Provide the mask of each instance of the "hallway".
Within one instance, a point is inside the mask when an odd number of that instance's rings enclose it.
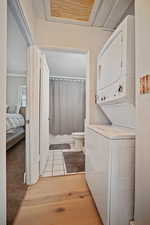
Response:
[[[85,181],[85,176],[80,174],[81,175],[74,175],[58,177],[41,178],[38,183],[29,187],[25,198],[23,202],[17,217],[13,225],[28,225],[26,224],[35,225],[80,225],[102,225],[102,224],[98,215],[94,204]]]

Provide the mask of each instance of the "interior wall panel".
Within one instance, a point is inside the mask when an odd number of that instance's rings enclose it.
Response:
[[[138,86],[140,77],[150,73],[150,59],[149,55],[150,51],[150,47],[149,43],[150,39],[150,0],[135,0],[135,15],[136,25],[135,29],[136,33],[136,68],[137,90],[136,88],[137,94],[137,98],[136,96],[137,101],[136,108],[137,106],[136,127],[136,174],[135,197],[135,217],[136,225],[149,225],[150,223],[150,164],[150,127],[149,123],[150,113],[150,94],[140,94],[139,85]]]
[[[122,16],[126,11],[130,5],[132,1],[133,0],[119,0],[121,1],[116,1],[116,2],[113,7],[104,25],[104,27],[106,27],[112,29],[116,28],[117,25],[120,20],[121,20]]]
[[[104,24],[106,20],[109,15],[109,13],[110,13],[113,6],[116,1],[117,0],[110,0],[108,1],[104,0],[102,3],[102,4],[99,10],[98,11],[94,24],[96,26],[104,26]]]

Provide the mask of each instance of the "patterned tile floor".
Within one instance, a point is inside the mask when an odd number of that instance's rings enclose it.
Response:
[[[42,176],[44,177],[53,176],[63,176],[68,174],[66,168],[64,159],[63,152],[68,152],[73,151],[71,152],[76,152],[77,150],[70,150],[66,149],[67,150],[56,150],[58,151],[54,150],[55,151],[50,150],[49,153],[45,168],[45,169]],[[78,150],[79,151],[80,151],[82,150]]]
[[[48,159],[46,165],[45,170],[43,174],[44,177],[49,176],[56,176],[65,175],[66,171],[65,165],[64,161],[63,152],[62,150],[52,151],[53,150],[49,151]]]

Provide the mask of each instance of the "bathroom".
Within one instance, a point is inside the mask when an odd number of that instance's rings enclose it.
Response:
[[[46,59],[49,71],[49,102],[45,103],[49,105],[49,148],[48,159],[42,176],[59,176],[68,175],[85,172],[85,166],[84,143],[84,127],[86,108],[86,87],[87,55],[85,52],[64,50],[55,49],[45,50],[41,50],[46,57]]]

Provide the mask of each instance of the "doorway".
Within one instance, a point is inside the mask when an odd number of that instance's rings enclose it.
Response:
[[[82,52],[78,52],[65,50],[43,50],[46,57],[49,70],[49,137],[49,151],[45,169],[42,176],[62,176],[66,175],[71,174],[81,173],[85,171],[85,167],[84,144],[84,130],[85,114],[86,88],[86,84],[87,54]]]
[[[7,68],[6,91],[6,152],[6,156],[7,192],[7,225],[12,225],[15,218],[26,193],[27,189],[27,185],[25,183],[25,172],[26,164],[25,166],[26,156],[26,151],[25,140],[26,136],[25,127],[26,109],[27,97],[27,53],[28,43],[24,34],[20,27],[20,25],[13,11],[8,4],[7,13]]]

